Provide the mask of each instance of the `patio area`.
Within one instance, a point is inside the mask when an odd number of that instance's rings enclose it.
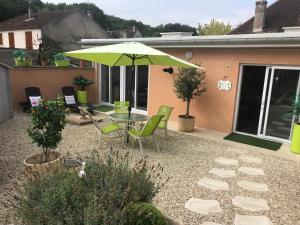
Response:
[[[300,166],[299,161],[295,161],[276,156],[276,152],[271,152],[251,147],[247,148],[238,144],[229,144],[210,138],[188,135],[170,131],[168,141],[162,131],[158,131],[158,141],[161,147],[161,152],[157,152],[151,143],[145,145],[145,152],[148,156],[149,164],[161,164],[164,168],[164,177],[170,177],[169,182],[164,186],[155,198],[155,205],[165,214],[186,225],[219,224],[226,225],[233,224],[242,225],[244,220],[250,221],[254,224],[266,225],[270,224],[283,225],[295,225],[300,224],[300,183],[299,174]],[[22,173],[23,166],[22,161],[28,156],[41,150],[32,144],[26,132],[30,122],[30,116],[26,114],[16,114],[15,118],[0,125],[0,167],[1,171],[0,180],[0,224],[22,225],[16,217],[16,211],[18,196],[17,191],[24,180]],[[61,153],[77,156],[85,156],[92,152],[94,148],[98,148],[94,138],[95,132],[94,125],[76,126],[68,124],[63,132],[63,138],[58,148]],[[120,140],[114,138],[113,147],[123,152],[129,151],[134,160],[140,158],[140,151],[137,145],[133,150],[131,143],[123,151]],[[107,148],[101,145],[100,152],[107,152]],[[212,200],[203,205],[203,200]],[[261,216],[251,218],[242,216]]]

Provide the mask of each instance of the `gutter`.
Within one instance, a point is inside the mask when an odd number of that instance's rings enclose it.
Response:
[[[83,48],[87,48],[91,47],[100,46],[125,42],[132,41],[143,43],[152,47],[159,48],[296,48],[300,47],[300,33],[295,32],[293,33],[271,33],[253,34],[231,35],[198,36],[181,37],[173,38],[170,37],[166,38],[158,37],[152,38],[142,38],[108,39],[83,39],[78,43],[81,43]]]

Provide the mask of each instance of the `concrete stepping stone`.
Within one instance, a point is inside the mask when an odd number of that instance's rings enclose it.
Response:
[[[227,170],[218,168],[214,168],[210,170],[209,173],[213,174],[222,178],[229,178],[234,177],[236,176],[236,172],[233,170]]]
[[[264,176],[265,174],[263,170],[261,169],[249,167],[240,167],[238,170],[238,171],[248,175],[257,176]]]
[[[200,225],[222,225],[222,224],[211,222],[205,222]]]
[[[206,215],[212,213],[221,213],[222,211],[218,201],[216,200],[205,200],[193,198],[191,198],[186,202],[185,207],[185,208],[191,211],[201,214]]]
[[[243,180],[238,182],[237,181],[238,186],[239,186],[247,190],[259,192],[264,192],[268,191],[268,188],[266,184],[254,182]]]
[[[235,216],[234,225],[273,225],[273,224],[268,217],[264,216],[245,216],[237,215]]]
[[[254,157],[243,155],[239,157],[240,160],[248,163],[254,163],[258,164],[262,163],[262,160],[263,159]]]
[[[227,182],[222,181],[214,179],[203,177],[205,178],[200,179],[200,181],[198,183],[199,186],[202,186],[212,190],[217,191],[221,190],[223,191],[227,191],[229,190],[229,186]]]
[[[234,205],[240,207],[243,209],[251,211],[255,211],[256,212],[261,211],[270,210],[270,209],[266,201],[262,199],[250,198],[251,197],[237,196],[236,197],[232,199],[233,206]]]
[[[223,157],[218,157],[220,158],[216,158],[214,161],[220,164],[228,166],[237,166],[238,164],[238,160],[225,158]]]

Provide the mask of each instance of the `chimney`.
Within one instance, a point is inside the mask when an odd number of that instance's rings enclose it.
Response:
[[[29,0],[28,5],[28,19],[31,19],[32,15],[31,2],[31,0]]]
[[[256,0],[255,19],[254,17],[253,31],[254,33],[263,32],[263,30],[265,23],[265,13],[267,5],[267,1],[265,0]]]

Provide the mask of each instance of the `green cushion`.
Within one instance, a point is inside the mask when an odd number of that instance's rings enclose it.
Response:
[[[115,123],[110,123],[112,124],[108,124],[102,127],[101,128],[101,132],[104,134],[108,134],[116,131],[120,129],[120,125]]]

